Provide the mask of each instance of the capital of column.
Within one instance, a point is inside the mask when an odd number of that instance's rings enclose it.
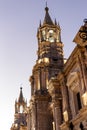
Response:
[[[61,90],[59,82],[57,78],[55,77],[53,78],[51,78],[48,85],[48,91],[52,97],[52,100],[56,100],[61,99]]]

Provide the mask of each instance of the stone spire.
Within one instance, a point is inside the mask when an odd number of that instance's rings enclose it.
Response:
[[[23,103],[24,101],[24,99],[22,91],[22,87],[20,87],[20,92],[18,100],[19,103]]]
[[[26,107],[27,107],[27,102],[26,102],[24,97],[23,96],[22,87],[20,87],[20,92],[18,100],[15,101],[15,113],[20,113],[24,112]]]
[[[49,8],[48,8],[46,3],[45,11],[46,11],[44,20],[43,25],[45,24],[54,25],[52,20],[50,16],[48,10],[49,12]]]

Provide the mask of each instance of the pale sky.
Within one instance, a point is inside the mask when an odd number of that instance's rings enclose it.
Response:
[[[37,37],[36,39],[37,30],[40,20],[43,22],[45,12],[44,10],[46,1],[44,0],[0,0],[0,130],[10,130],[11,125],[14,120],[14,107],[15,99],[18,98],[21,84],[22,84],[24,97],[27,98],[27,99],[29,103],[30,95],[30,84],[28,80],[31,75],[33,67],[37,58],[36,54],[37,50]],[[76,44],[72,42],[75,36],[81,25],[83,25],[83,19],[87,17],[87,0],[48,0],[49,13],[53,21],[56,19],[60,24],[61,28],[62,41],[64,44],[64,49],[65,59],[69,56],[73,49],[75,45]]]

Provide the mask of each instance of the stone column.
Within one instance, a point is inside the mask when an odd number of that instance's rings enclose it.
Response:
[[[35,94],[34,93],[34,77],[32,75],[29,80],[31,84],[31,95]]]
[[[27,130],[31,130],[31,112],[30,108],[28,108],[27,113],[27,120],[26,118],[27,122]]]
[[[30,130],[36,130],[36,103],[34,97],[32,97],[32,100],[30,102],[30,115],[29,113],[30,117],[29,115],[30,119],[30,124],[29,122],[30,126]]]
[[[61,90],[62,92],[61,92],[62,93],[62,106],[63,106],[63,114],[64,114],[64,112],[66,112],[66,114],[69,114],[67,115],[68,116],[67,119],[71,119],[71,110],[70,110],[70,105],[69,105],[68,86],[66,85],[68,83],[66,82],[66,78],[62,75],[62,81],[61,81]],[[63,116],[64,116],[64,115]]]
[[[49,83],[49,85],[48,90],[52,98],[52,103],[53,117],[54,122],[55,126],[55,130],[60,130],[60,129],[59,125],[60,126],[62,122],[62,105],[61,92],[60,86],[58,81],[57,78],[52,78]]]
[[[62,120],[61,107],[61,101],[59,100],[57,101],[52,101],[53,107],[53,117],[55,126],[55,130],[60,130],[60,127],[59,127],[61,124]]]

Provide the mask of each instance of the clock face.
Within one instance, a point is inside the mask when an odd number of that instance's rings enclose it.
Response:
[[[49,40],[50,42],[54,42],[54,31],[53,30],[49,30]]]

